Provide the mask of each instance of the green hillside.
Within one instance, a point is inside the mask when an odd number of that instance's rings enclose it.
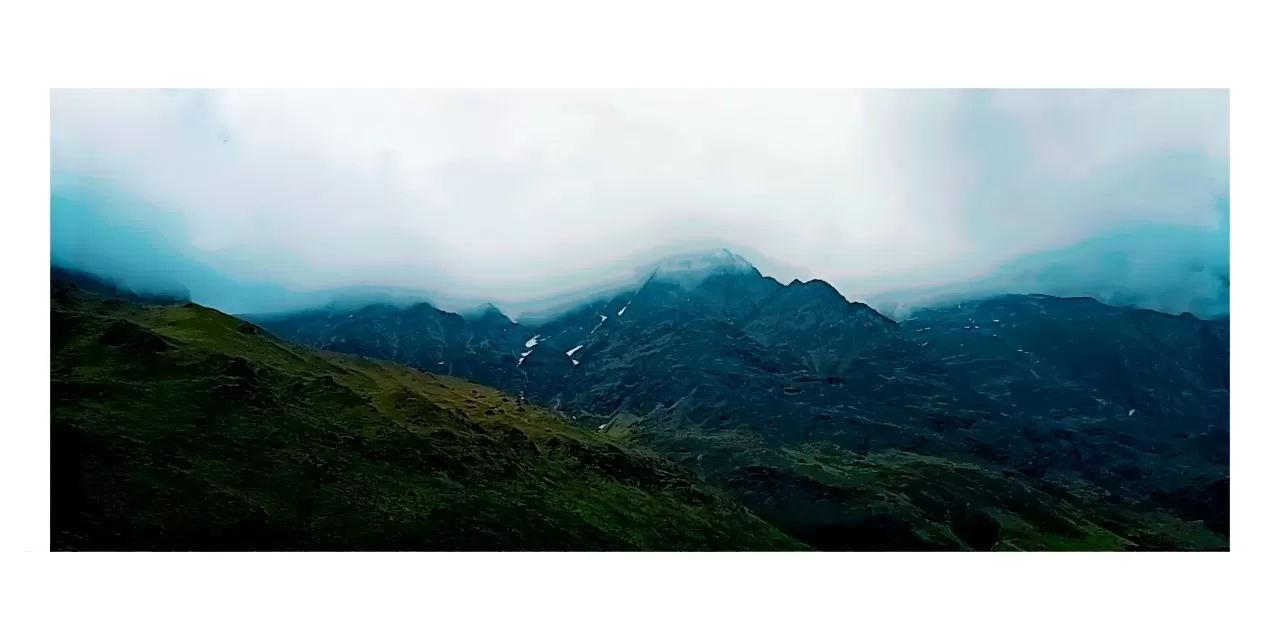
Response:
[[[194,304],[154,306],[101,297],[55,282],[51,299],[52,486],[51,545],[54,550],[776,550],[805,548],[668,459],[569,424],[553,412],[521,403],[492,389],[375,360],[320,352],[278,341],[254,325]]]
[[[745,506],[784,532],[823,551],[944,551],[948,550],[1039,551],[1122,551],[1228,550],[1230,540],[1197,520],[1188,520],[1166,510],[1126,505],[1093,484],[1038,481],[972,461],[956,460],[898,450],[859,453],[819,440],[787,446],[768,443],[750,430],[734,425],[690,425],[674,411],[669,416],[658,412],[644,418],[621,414],[607,423],[602,433],[621,442],[661,451],[708,478],[716,478]]]

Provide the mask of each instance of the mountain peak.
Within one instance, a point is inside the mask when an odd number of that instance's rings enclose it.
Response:
[[[721,274],[740,274],[760,276],[759,271],[749,262],[740,256],[726,249],[721,248],[710,252],[692,252],[670,256],[658,262],[653,268],[652,277],[657,280],[670,281],[679,284],[693,285],[712,275]]]
[[[514,323],[515,321],[510,318],[492,303],[485,303],[479,307],[460,314],[465,318],[469,320],[488,321],[501,321],[504,323]]]
[[[798,279],[794,279],[786,285],[787,288],[805,292],[810,294],[839,300],[847,303],[850,301],[832,285],[824,280],[814,278],[807,281],[802,281]]]

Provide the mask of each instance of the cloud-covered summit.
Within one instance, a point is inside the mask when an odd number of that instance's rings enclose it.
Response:
[[[896,291],[960,287],[999,276],[1003,268],[1102,241],[1097,260],[1052,272],[1054,281],[1124,297],[1157,281],[1163,288],[1186,273],[1216,273],[1227,266],[1228,94],[1213,91],[343,91],[55,91],[52,96],[53,258],[80,267],[175,280],[200,301],[235,312],[267,311],[338,291],[429,291],[460,306],[492,301],[507,312],[625,283],[639,265],[685,250],[728,247],[777,280],[824,278],[853,300]],[[1176,294],[1160,294],[1160,304],[1177,307]]]

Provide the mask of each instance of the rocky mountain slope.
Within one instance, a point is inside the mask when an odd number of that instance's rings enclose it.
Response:
[[[328,309],[254,320],[283,338],[322,348],[401,362],[423,371],[464,377],[553,407],[584,430],[658,450],[723,488],[779,528],[820,549],[1226,548],[1228,532],[1229,322],[1107,306],[1093,300],[1011,295],[922,311],[900,324],[842,296],[824,281],[778,283],[726,251],[702,258],[658,269],[639,287],[532,327],[515,323],[495,309],[469,319],[422,304],[408,307],[375,305],[352,311]]]
[[[692,471],[636,445],[567,423],[558,414],[489,387],[363,357],[321,352],[278,340],[252,324],[191,303],[118,297],[118,291],[55,272],[51,295],[52,420],[51,548],[57,550],[782,550],[808,548],[754,516],[726,494],[700,481]],[[464,322],[434,310],[419,309],[398,319],[371,310],[361,317],[399,353],[426,354],[426,342],[462,330],[503,335],[497,317]],[[441,358],[464,359],[469,350],[500,350],[499,339],[473,336]]]

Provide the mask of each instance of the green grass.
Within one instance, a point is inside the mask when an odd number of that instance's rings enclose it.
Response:
[[[920,538],[945,545],[947,540],[961,541],[964,547],[982,550],[1124,550],[1138,548],[1174,550],[1226,549],[1227,539],[1212,532],[1202,523],[1185,521],[1163,512],[1141,512],[1098,501],[1091,493],[1080,496],[1061,490],[1050,492],[1023,479],[970,463],[899,451],[888,451],[861,457],[828,444],[818,443],[794,449],[784,449],[793,469],[818,482],[877,499],[889,507],[894,517],[907,521]]]
[[[754,512],[792,536],[823,550],[1062,550],[1066,551],[1159,550],[1226,550],[1230,542],[1198,521],[1187,521],[1161,510],[1134,507],[1108,500],[1104,491],[1086,483],[1048,483],[968,461],[890,450],[862,455],[823,441],[783,445],[737,428],[717,428],[653,419],[637,420],[632,417],[609,424],[601,433],[662,451],[723,485]]]
[[[102,299],[63,288],[52,298],[52,548],[86,550],[771,550],[806,548],[673,462],[618,439],[570,425],[551,411],[525,404],[492,389],[383,362],[314,351],[275,340],[253,325],[197,305],[147,306]]]

